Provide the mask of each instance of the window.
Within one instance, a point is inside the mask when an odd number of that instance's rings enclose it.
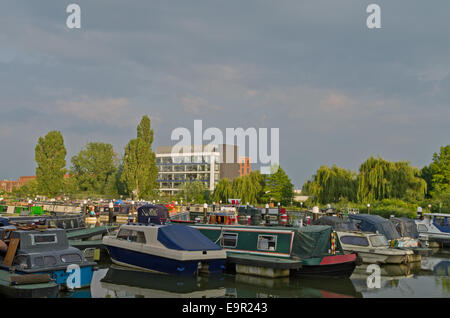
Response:
[[[127,229],[121,229],[118,234],[117,237],[117,239],[120,239],[127,240],[130,235],[132,231]]]
[[[61,256],[61,261],[65,263],[81,263],[82,261],[82,259],[80,255],[76,254],[66,254]]]
[[[37,266],[43,266],[44,264],[44,262],[43,257],[36,257],[34,260],[34,265]]]
[[[369,246],[369,242],[368,241],[365,237],[353,236],[344,236],[340,238],[341,243],[345,244],[361,246]]]
[[[427,226],[422,224],[419,224],[418,227],[418,231],[421,232],[428,232]]]
[[[56,234],[38,234],[34,235],[31,235],[31,239],[32,245],[45,244],[57,243],[57,239]]]
[[[45,256],[44,259],[44,265],[47,266],[52,266],[56,265],[57,262],[55,257],[51,256]]]
[[[139,231],[137,231],[137,237],[136,241],[137,243],[141,243],[145,244],[146,243],[145,234],[143,232]]]
[[[377,235],[379,236],[370,236],[370,241],[373,247],[389,246],[388,245],[388,243],[385,237],[381,235]]]
[[[20,255],[18,256],[16,256],[14,260],[13,265],[18,266],[22,268],[28,268],[30,264],[30,260],[28,256]]]
[[[260,250],[275,251],[276,249],[277,237],[272,235],[259,235],[258,238],[258,247],[257,245],[258,250]]]
[[[228,247],[235,248],[237,245],[238,234],[232,233],[224,233],[223,236],[221,244],[222,242],[222,247]]]

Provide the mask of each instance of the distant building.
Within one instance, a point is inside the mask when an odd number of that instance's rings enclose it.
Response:
[[[239,160],[239,170],[240,176],[249,175],[251,171],[251,165],[250,158],[248,157],[240,157]]]
[[[304,202],[310,197],[308,196],[301,195],[302,191],[301,189],[294,189],[294,201],[299,202]]]
[[[0,190],[2,190],[6,192],[11,192],[15,189],[19,188],[29,182],[37,178],[34,176],[22,176],[17,179],[19,180],[11,180],[13,181],[7,180],[0,180]]]
[[[223,178],[227,178],[231,180],[239,176],[238,147],[233,145],[214,145],[208,149],[206,144],[198,146],[188,146],[184,148],[182,152],[172,154],[173,146],[157,147],[155,152],[156,158],[156,164],[158,168],[158,174],[157,181],[160,186],[160,190],[162,194],[171,195],[177,194],[185,182],[199,181],[203,182],[208,189],[212,191],[215,189],[215,185]]]
[[[0,180],[0,191],[11,192],[15,189],[19,188],[31,181],[36,179],[36,176],[21,176],[16,180]],[[70,175],[65,173],[64,177],[65,179],[70,177]]]

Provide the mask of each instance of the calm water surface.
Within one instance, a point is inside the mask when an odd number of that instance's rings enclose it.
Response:
[[[153,298],[157,297],[184,298],[218,297],[235,298],[265,298],[269,297],[280,298],[305,298],[352,297],[356,298],[385,297],[392,298],[399,297],[417,297],[421,298],[434,297],[443,298],[450,297],[450,250],[443,250],[429,257],[423,257],[422,262],[411,266],[385,266],[381,268],[381,288],[368,288],[367,279],[370,274],[366,272],[366,266],[358,266],[350,279],[321,279],[287,278],[269,279],[237,274],[227,274],[210,277],[180,278],[172,276],[134,271],[108,263],[95,272],[90,289],[65,294],[63,297],[107,298]]]

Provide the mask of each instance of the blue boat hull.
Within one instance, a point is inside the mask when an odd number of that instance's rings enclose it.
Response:
[[[46,271],[38,272],[38,274],[49,274],[52,279],[59,285],[67,287],[67,280],[70,274],[64,269],[59,270],[50,270]],[[91,283],[93,275],[93,266],[89,265],[87,266],[80,266],[80,286],[75,288],[82,288],[89,287]],[[16,270],[16,272],[24,274],[29,274],[29,272],[24,271]]]
[[[194,275],[198,269],[198,263],[203,260],[196,260],[182,261],[171,259],[149,254],[142,253],[126,249],[111,246],[107,246],[108,251],[112,260],[120,264],[163,273],[179,275]],[[222,272],[225,267],[225,259],[212,259],[203,261],[209,263],[209,273],[215,273]]]

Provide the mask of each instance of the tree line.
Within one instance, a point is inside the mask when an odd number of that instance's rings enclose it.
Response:
[[[147,198],[154,196],[159,187],[156,181],[158,172],[156,164],[156,158],[152,148],[154,134],[149,116],[144,115],[138,125],[136,138],[130,140],[125,147],[123,157],[119,158],[112,145],[100,142],[90,142],[76,155],[72,157],[70,161],[71,165],[70,169],[66,169],[66,150],[63,137],[60,131],[50,131],[43,137],[39,137],[35,150],[36,172],[36,179],[15,190],[16,195],[44,195],[52,197],[59,195],[105,195],[110,197],[131,196],[136,199]]]
[[[409,161],[392,162],[379,157],[371,157],[361,164],[357,173],[353,171],[341,168],[335,165],[331,167],[321,166],[316,172],[303,186],[303,193],[310,196],[310,202],[323,204],[344,201],[363,203],[368,203],[390,199],[397,199],[409,202],[417,202],[425,200],[436,199],[446,202],[449,200],[450,184],[450,145],[440,147],[440,152],[433,154],[431,164],[420,169],[412,166]]]

